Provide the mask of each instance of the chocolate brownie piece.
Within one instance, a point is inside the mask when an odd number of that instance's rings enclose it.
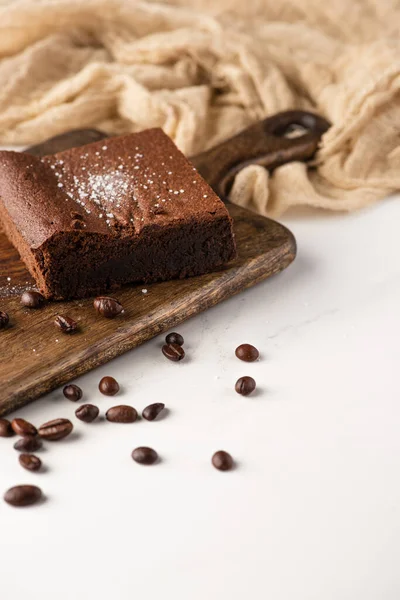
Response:
[[[143,132],[108,139],[41,158],[27,154],[7,151],[0,152],[0,220],[7,235],[17,249],[36,281],[39,289],[46,297],[57,299],[76,298],[101,293],[130,282],[152,282],[196,275],[211,271],[235,257],[235,245],[230,217],[223,203],[161,129],[151,129]]]

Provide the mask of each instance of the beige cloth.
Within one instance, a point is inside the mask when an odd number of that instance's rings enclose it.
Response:
[[[324,135],[314,170],[301,163],[292,163],[278,168],[271,176],[259,166],[249,166],[237,176],[232,192],[232,200],[264,214],[280,214],[291,205],[306,204],[340,210],[354,209],[369,204],[400,188],[400,9],[398,0],[193,0],[175,0],[175,5],[131,0],[0,0],[0,144],[31,144],[71,128],[96,126],[114,133],[134,131],[160,125],[188,156],[213,146],[258,119],[289,108],[313,109],[333,121],[333,127]]]

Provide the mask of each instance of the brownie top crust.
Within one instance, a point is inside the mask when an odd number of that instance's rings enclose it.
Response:
[[[77,229],[112,236],[134,236],[140,234],[145,227],[163,227],[173,223],[203,220],[212,220],[219,217],[230,218],[223,203],[169,138],[161,129],[150,129],[143,132],[110,138],[41,158],[24,153],[5,151],[0,151],[0,199],[15,225],[31,248],[36,249],[56,233]]]

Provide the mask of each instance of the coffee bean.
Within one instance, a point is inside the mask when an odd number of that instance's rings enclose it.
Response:
[[[101,393],[108,396],[112,396],[116,395],[119,391],[119,385],[117,381],[112,377],[110,376],[105,376],[107,377],[103,377],[99,383],[99,389]]]
[[[76,332],[78,325],[76,321],[71,318],[67,316],[59,315],[58,314],[55,318],[54,322],[55,326],[63,332],[68,334]]]
[[[116,299],[109,297],[97,297],[94,301],[94,307],[97,312],[101,315],[107,318],[114,318],[118,315],[123,312],[123,308],[121,304]]]
[[[110,408],[106,413],[106,419],[111,422],[120,423],[132,423],[136,421],[137,417],[137,413],[136,409],[130,406],[124,405],[120,405]]]
[[[24,436],[30,435],[34,436],[37,435],[37,429],[32,424],[21,418],[16,418],[11,421],[11,426],[13,430],[17,435]]]
[[[40,426],[38,430],[39,435],[44,439],[51,441],[56,441],[64,438],[72,432],[73,428],[73,424],[68,419],[62,418],[58,418],[45,423]]]
[[[238,379],[235,385],[235,388],[236,392],[244,396],[248,396],[250,394],[254,391],[256,387],[256,383],[254,379],[249,376],[245,376]]]
[[[155,463],[158,459],[158,455],[156,451],[151,448],[147,447],[138,447],[132,451],[132,457],[137,463],[145,465],[151,465]]]
[[[65,397],[71,401],[75,402],[80,400],[82,398],[83,394],[83,393],[80,387],[74,384],[67,384],[63,389],[63,393]]]
[[[212,463],[215,468],[222,471],[226,471],[232,469],[233,465],[233,460],[230,454],[224,451],[217,451],[212,458]]]
[[[13,430],[11,426],[11,422],[6,419],[2,418],[0,418],[0,437],[4,437],[6,438],[14,436],[15,432]]]
[[[6,312],[2,311],[0,311],[0,329],[2,329],[6,328],[9,322],[9,316]]]
[[[243,344],[236,348],[235,354],[238,358],[243,361],[248,362],[253,362],[259,358],[259,351],[253,346],[249,344]]]
[[[42,463],[40,459],[36,456],[32,454],[24,454],[26,453],[19,455],[19,462],[24,469],[31,471],[35,471],[33,472],[40,470]]]
[[[182,347],[179,345],[175,343],[167,343],[169,344],[165,344],[162,348],[162,351],[165,357],[172,361],[173,361],[177,362],[181,360],[185,357],[185,353]]]
[[[41,293],[34,291],[25,291],[21,297],[21,304],[26,307],[33,308],[39,308],[45,303],[45,299]]]
[[[78,419],[86,423],[90,423],[94,421],[98,417],[99,413],[99,409],[97,406],[90,404],[82,404],[75,412],[75,414]]]
[[[4,500],[9,504],[16,507],[23,507],[35,504],[42,498],[42,494],[41,490],[37,486],[29,485],[20,485],[11,488],[6,492],[4,496]]]
[[[14,444],[14,449],[18,450],[18,451],[27,453],[34,452],[38,451],[42,446],[42,442],[38,436],[33,436],[29,435],[23,437]]]
[[[143,418],[149,421],[153,421],[160,413],[165,407],[165,404],[161,403],[155,403],[150,405],[149,405],[143,410],[142,414]]]
[[[167,344],[176,344],[180,346],[184,345],[184,339],[179,333],[173,332],[169,334],[168,334],[165,339]]]

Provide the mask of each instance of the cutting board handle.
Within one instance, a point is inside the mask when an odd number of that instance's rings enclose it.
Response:
[[[321,137],[330,126],[329,122],[316,114],[304,111],[292,110],[274,115],[249,127],[233,137],[207,151],[195,156],[190,159],[201,174],[221,198],[227,197],[236,174],[242,169],[250,164],[257,164],[271,170],[290,161],[306,161],[313,157],[318,147]]]
[[[313,157],[318,147],[321,137],[331,125],[328,121],[316,114],[297,110],[280,113],[258,122],[220,144],[190,159],[204,178],[221,198],[226,199],[228,195],[235,176],[241,169],[250,164],[259,164],[270,170],[278,166],[291,161],[306,161]],[[39,144],[26,149],[25,152],[39,156],[50,154],[105,138],[107,134],[93,129],[83,129],[70,131],[51,138]]]

